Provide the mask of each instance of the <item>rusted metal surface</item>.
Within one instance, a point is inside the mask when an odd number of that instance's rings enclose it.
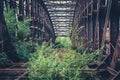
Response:
[[[116,69],[117,67],[118,61],[120,54],[119,38],[120,28],[119,26],[120,22],[119,23],[120,19],[119,20],[120,14],[119,16],[120,11],[118,11],[120,8],[119,3],[120,5],[119,0],[83,0],[78,0],[78,1],[76,5],[75,13],[73,21],[73,28],[71,36],[72,42],[75,49],[80,46],[75,44],[77,44],[81,41],[86,44],[84,45],[85,48],[88,48],[89,51],[94,51],[94,50],[102,48],[101,52],[101,56],[98,63],[94,63],[94,62],[88,65],[91,67],[93,66],[96,69],[103,69],[105,68],[109,73],[109,74],[113,76],[112,79],[113,80],[115,80],[113,77],[117,76],[118,76],[119,72],[120,69]],[[82,26],[84,26],[84,29],[81,31],[77,32],[77,30]],[[87,45],[86,42],[88,43]],[[114,76],[113,75],[114,73]]]
[[[71,29],[69,29],[66,31],[67,28],[65,27],[67,27],[71,28],[72,27],[72,23],[73,19],[74,11],[76,3],[77,0],[43,0],[49,12],[52,22],[53,23],[54,29],[56,36],[65,36],[63,37],[68,36],[69,36],[69,30]],[[60,30],[61,26],[65,26],[64,29],[63,27],[61,31],[61,28]],[[57,27],[59,28],[56,28]]]
[[[86,69],[81,71],[85,72],[83,73],[87,73],[96,72],[102,72],[107,70],[105,69]]]
[[[19,71],[23,73],[24,72],[28,70],[26,69],[14,68],[9,68],[5,69],[0,69],[0,72],[15,72]]]
[[[118,80],[120,78],[116,78],[120,75],[120,71],[118,72],[117,73],[111,80]]]
[[[120,55],[120,33],[118,37],[118,38],[114,52],[110,66],[113,68],[117,67],[116,66],[116,63]]]
[[[0,69],[0,79],[2,80],[6,80],[8,78],[11,80],[21,80],[23,78],[25,78],[23,77],[27,75],[28,72],[27,69],[13,68],[14,69],[9,68],[7,69]],[[26,78],[27,78],[28,77],[26,77]]]
[[[28,36],[28,40],[33,40],[37,38],[40,38],[40,33],[44,33],[43,38],[43,40],[48,41],[52,38],[54,42],[55,38],[55,33],[57,37],[58,36],[66,36],[66,35],[71,27],[70,27],[72,24],[72,28],[71,39],[73,44],[73,48],[76,49],[81,45],[77,45],[81,42],[85,43],[84,47],[90,51],[90,52],[101,48],[102,46],[101,55],[102,56],[99,60],[99,62],[93,63],[92,63],[88,66],[93,66],[94,64],[94,69],[86,70],[82,70],[87,73],[89,72],[100,71],[104,71],[104,70],[108,71],[111,76],[112,74],[112,80],[116,79],[120,73],[120,69],[116,69],[119,57],[120,57],[120,18],[119,20],[120,14],[120,10],[119,12],[120,6],[120,1],[118,0],[30,0],[3,0],[6,1],[4,2],[9,4],[11,8],[16,9],[14,8],[19,8],[18,17],[19,21],[23,21],[25,17],[33,20],[30,23],[31,34]],[[15,79],[19,79],[22,77],[27,74],[26,69],[18,69],[14,67],[20,67],[20,65],[24,65],[21,63],[19,64],[13,64],[7,69],[0,69],[0,71],[11,72],[11,71],[16,72],[17,70],[23,73],[17,78]],[[0,30],[0,37],[2,40],[2,34]],[[41,30],[44,28],[44,31]],[[2,31],[2,26],[1,29]]]
[[[24,76],[25,76],[29,73],[27,71],[25,72],[14,80],[19,80],[23,78],[24,80]]]
[[[21,80],[21,79],[28,79],[27,74],[28,74],[28,69],[23,68],[21,69],[21,68],[12,68],[12,69],[11,68],[7,68],[7,69],[0,69],[0,75],[2,76],[0,77],[0,79],[5,79],[6,78],[6,76],[11,76],[13,80]],[[81,71],[85,73],[97,72],[98,71],[99,72],[105,71],[106,69],[80,69],[78,71]],[[77,70],[73,68],[67,69],[66,70]],[[58,71],[61,71],[61,69],[58,70]],[[12,75],[13,72],[15,75]],[[38,71],[41,71],[41,70],[38,70]],[[34,68],[33,70],[35,70]],[[8,73],[10,73],[9,75]],[[2,73],[3,75],[1,75]],[[44,70],[44,69],[43,69]],[[16,74],[15,74],[16,73]]]
[[[117,71],[110,67],[107,67],[107,71],[114,76],[117,74]]]
[[[25,66],[29,64],[27,63],[15,63],[11,64],[7,64],[9,65],[13,65],[8,68],[6,68],[0,69],[0,79],[3,80],[7,79],[8,78],[11,80],[16,80],[27,79],[27,77],[23,77],[27,75],[28,71],[26,68],[22,68],[22,66]]]

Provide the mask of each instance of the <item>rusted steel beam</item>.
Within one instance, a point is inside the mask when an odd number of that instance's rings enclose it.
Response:
[[[105,20],[105,24],[103,29],[103,33],[102,44],[103,47],[105,40],[105,34],[104,36],[105,32],[106,34],[107,28],[109,25],[110,13],[112,4],[112,0],[109,0],[109,4],[108,4],[106,16]]]
[[[4,46],[3,41],[4,43],[3,34],[3,30],[5,26],[4,25],[4,13],[3,15],[4,9],[4,0],[1,0],[0,3],[0,17],[1,15],[0,22],[0,51],[1,53],[4,49]]]
[[[85,73],[89,73],[94,72],[102,72],[107,70],[105,69],[88,69],[84,70],[81,70]]]
[[[59,21],[55,20],[51,20],[54,22],[66,22],[71,23],[73,21],[69,20],[64,21],[60,20],[62,21],[58,20]]]
[[[24,0],[19,0],[19,14],[18,19],[19,21],[23,21],[24,17]]]
[[[19,67],[28,65],[28,63],[14,63],[9,65],[13,65],[8,68],[10,68]]]
[[[73,12],[74,10],[75,9],[65,10],[55,10],[57,9],[53,10],[52,9],[47,11],[52,12]]]
[[[119,78],[116,78],[120,75],[120,71],[110,80],[115,80]]]
[[[25,72],[21,75],[19,76],[15,79],[13,80],[19,80],[23,78],[25,77],[23,76],[25,76],[29,73],[27,71]]]
[[[52,1],[67,1],[65,2],[70,1],[77,1],[75,0],[42,0],[45,1],[49,1],[47,2]]]
[[[47,5],[48,9],[50,7],[57,7],[55,6],[60,7],[75,7],[75,4],[49,4]]]
[[[29,63],[21,62],[19,63],[6,63],[6,65],[27,65]]]
[[[23,68],[22,69],[18,68],[7,68],[5,69],[0,69],[0,73],[5,72],[19,72],[23,73],[27,71],[27,69]]]
[[[113,68],[117,67],[116,66],[117,61],[120,55],[120,34],[119,32],[118,40],[117,40],[115,49],[113,55],[112,60],[110,66]]]
[[[93,0],[89,2],[85,7],[86,8],[82,8],[84,9],[79,11],[82,11],[80,13],[80,17],[91,4],[92,6]]]
[[[54,15],[51,15],[51,17],[73,17],[73,15],[66,16],[64,15],[58,15],[60,16],[56,15],[58,16]]]
[[[107,71],[112,75],[115,76],[118,72],[114,69],[110,67],[107,67]]]

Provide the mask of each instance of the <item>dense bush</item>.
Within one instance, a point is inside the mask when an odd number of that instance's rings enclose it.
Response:
[[[32,42],[25,42],[24,39],[28,36],[30,32],[29,25],[30,19],[24,19],[24,21],[18,21],[16,12],[18,11],[14,9],[14,10],[8,8],[8,10],[4,11],[5,18],[7,26],[8,34],[9,32],[10,40],[11,42],[14,47],[15,50],[13,51],[15,51],[14,54],[17,54],[18,58],[20,58],[21,61],[27,61],[29,56],[31,55],[29,54],[33,51],[30,50],[33,50],[33,45],[35,48],[35,43],[34,46]]]
[[[13,42],[15,39],[16,34],[17,24],[16,17],[14,12],[11,8],[11,11],[9,8],[9,10],[4,12],[5,18],[6,23],[8,32],[11,39]]]
[[[30,20],[31,19],[25,19],[24,21],[20,22],[18,22],[18,26],[17,29],[18,27],[17,34],[18,39],[23,40],[25,39],[23,38],[25,38],[30,34],[30,30],[28,24],[29,26]]]
[[[24,19],[24,21],[18,21],[17,16],[17,15],[14,10],[10,9],[7,10],[9,11],[5,11],[5,18],[8,30],[9,34],[9,35],[13,41],[14,40],[17,38],[21,40],[23,40],[25,37],[26,39],[26,37],[30,32],[29,25],[28,27],[30,20],[31,19]]]
[[[21,61],[28,61],[29,56],[30,58],[31,53],[35,51],[36,44],[30,41],[29,42],[19,41],[14,44],[17,54]]]
[[[1,53],[0,54],[0,64],[4,64],[4,61],[7,61],[7,55],[3,52]]]
[[[64,48],[54,49],[50,46],[49,48],[46,44],[41,45],[43,46],[38,46],[37,48],[37,52],[34,53],[30,59],[29,64],[30,64],[29,67],[30,72],[29,73],[29,78],[32,80],[89,80],[87,79],[92,80],[94,80],[93,75],[96,75],[94,74],[89,74],[87,75],[82,72],[82,69],[88,69],[87,65],[89,61],[93,60],[93,57],[97,54],[95,53],[88,54],[85,50],[84,53],[82,55],[68,48],[69,49],[65,48],[67,49]]]
[[[59,48],[70,48],[71,46],[71,41],[69,37],[57,37],[56,42],[56,47]]]
[[[11,62],[7,57],[6,53],[5,52],[1,52],[0,55],[0,68],[6,67],[6,64]]]

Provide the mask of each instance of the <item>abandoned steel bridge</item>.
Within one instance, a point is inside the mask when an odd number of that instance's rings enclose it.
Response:
[[[30,24],[31,33],[30,34],[26,40],[32,40],[39,39],[42,27],[43,28],[45,29],[44,41],[48,41],[52,39],[53,44],[55,41],[56,37],[70,37],[72,41],[73,45],[73,48],[76,49],[79,45],[78,46],[79,41],[83,41],[83,43],[86,43],[85,48],[88,48],[89,51],[93,51],[99,49],[103,46],[104,46],[104,50],[101,50],[100,62],[97,63],[93,62],[87,65],[93,69],[89,70],[86,70],[86,72],[97,71],[99,71],[105,75],[106,73],[110,76],[105,77],[108,78],[105,80],[118,80],[120,73],[120,68],[118,65],[120,62],[119,58],[120,54],[120,0],[0,0],[0,41],[4,41],[3,42],[0,46],[0,51],[4,51],[6,47],[5,46],[6,39],[8,35],[6,35],[6,31],[4,16],[3,14],[5,9],[4,6],[8,7],[9,6],[11,7],[10,8],[14,9],[18,8],[17,16],[19,21],[23,21],[26,18],[32,19],[31,23]],[[22,69],[21,68],[22,73],[24,73],[15,80],[18,80],[25,75],[26,75],[26,70]],[[10,69],[6,70],[0,69],[0,73],[2,71],[13,71],[13,69]],[[13,65],[17,65],[19,64],[15,64]]]

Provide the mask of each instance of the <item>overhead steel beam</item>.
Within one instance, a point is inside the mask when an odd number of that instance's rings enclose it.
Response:
[[[51,19],[73,19],[73,17],[51,17]]]
[[[54,22],[73,22],[71,21],[51,21]]]
[[[47,10],[50,12],[73,12],[75,10]]]
[[[53,27],[56,29],[72,29],[69,27]]]
[[[69,28],[70,29],[71,29],[70,25],[71,26],[73,21],[74,11],[76,3],[76,0],[42,0],[44,1],[46,6],[48,9],[49,15],[50,13],[51,21],[52,21],[56,36],[57,35],[68,35]]]
[[[68,13],[68,12],[59,11],[57,12],[51,11],[48,13],[53,13],[53,14],[58,13],[65,14],[63,13]],[[69,11],[69,13],[73,13],[75,12],[70,11],[72,12]]]
[[[63,7],[61,6],[66,7],[75,7],[75,4],[48,4],[47,7],[57,7],[55,6],[59,7]]]
[[[42,0],[45,1],[77,1],[75,0]]]
[[[49,15],[52,17],[73,17],[73,15],[69,15],[67,16],[63,15],[59,16],[53,15]]]

